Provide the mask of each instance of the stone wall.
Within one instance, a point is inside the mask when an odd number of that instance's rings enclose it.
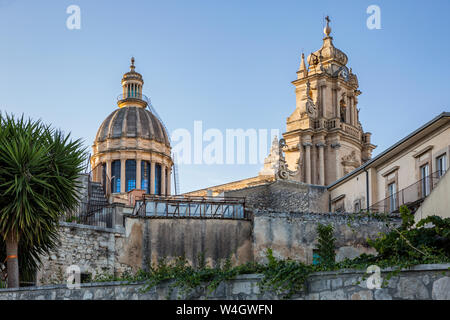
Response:
[[[118,239],[116,246],[118,253],[118,262],[130,265],[134,271],[147,268],[149,262],[155,263],[161,258],[175,258],[183,256],[193,265],[197,265],[199,256],[203,254],[208,264],[212,265],[230,257],[234,264],[240,264],[253,260],[252,239],[252,221],[243,220],[180,218],[140,218],[129,216],[126,219],[126,237]]]
[[[266,184],[233,191],[227,191],[223,193],[225,197],[246,197],[246,207],[251,208],[260,208],[274,210],[280,212],[325,212],[329,211],[329,198],[327,188],[321,186],[307,185],[303,183],[292,181],[277,180]]]
[[[305,300],[428,300],[450,300],[450,281],[449,272],[450,264],[442,264],[440,265],[421,265],[402,272],[397,276],[391,278],[385,288],[369,290],[363,278],[364,271],[347,270],[336,272],[323,272],[312,274],[308,279],[304,291],[292,297],[292,299]],[[140,291],[142,284],[113,283],[98,283],[82,284],[80,289],[69,290],[65,285],[15,289],[6,289],[0,290],[0,300],[137,300],[159,300],[167,298],[169,290],[169,282],[164,283],[144,293]],[[213,293],[206,296],[204,289],[199,289],[186,296],[179,295],[176,289],[169,298],[174,299],[180,298],[190,300],[210,299],[231,300],[260,300],[264,299],[271,300],[282,298],[271,292],[260,292],[259,283],[262,275],[242,275],[231,281],[221,284]],[[386,272],[382,272],[381,276],[386,278]]]
[[[66,268],[72,265],[78,265],[83,274],[89,274],[94,277],[99,274],[116,274],[124,271],[126,267],[117,262],[115,245],[116,239],[124,236],[124,231],[118,228],[111,229],[100,227],[79,225],[70,223],[60,222],[60,229],[59,246],[47,256],[42,256],[42,266],[37,274],[37,283],[41,284],[60,283],[65,277]]]
[[[193,265],[196,266],[202,253],[208,265],[213,265],[230,257],[234,265],[244,263],[253,260],[252,239],[252,221],[244,220],[210,219],[140,218],[127,216],[125,220],[125,228],[117,225],[112,229],[61,222],[60,227],[60,237],[58,247],[47,256],[42,256],[42,265],[37,274],[36,281],[38,285],[60,283],[66,279],[65,273],[67,268],[72,265],[78,265],[84,275],[94,277],[101,274],[119,275],[126,271],[136,272],[140,269],[147,269],[149,262],[157,263],[160,258],[172,259],[183,256]]]
[[[264,261],[267,248],[271,248],[276,257],[285,259],[289,258],[311,264],[313,260],[313,251],[317,245],[317,240],[318,236],[316,231],[318,223],[327,225],[329,224],[334,225],[336,242],[336,257],[338,261],[348,258],[354,258],[363,253],[375,253],[374,249],[370,248],[367,244],[366,238],[377,238],[379,232],[387,232],[386,223],[380,220],[363,215],[351,215],[343,213],[286,213],[272,212],[265,210],[253,210],[253,243],[254,259],[259,262]],[[400,219],[392,217],[390,220],[394,225],[400,223]]]
[[[332,224],[335,229],[337,261],[347,258],[353,258],[363,253],[376,253],[373,249],[367,246],[366,239],[377,237],[379,232],[388,232],[384,222],[363,215],[359,216],[337,213],[328,214],[310,213],[280,213],[252,209],[253,221],[242,220],[179,218],[141,218],[125,215],[125,228],[117,224],[114,229],[65,223],[61,223],[59,247],[48,256],[43,257],[43,265],[37,276],[37,284],[59,283],[65,276],[65,269],[71,265],[79,265],[82,273],[91,275],[108,274],[120,275],[125,271],[136,271],[147,268],[150,262],[155,263],[161,258],[171,259],[183,256],[193,265],[197,265],[199,256],[203,254],[207,264],[213,265],[228,258],[236,265],[252,261],[264,262],[267,248],[271,248],[277,258],[290,258],[310,264],[313,260],[313,251],[317,245],[317,223]],[[392,222],[399,223],[398,218],[392,218]]]

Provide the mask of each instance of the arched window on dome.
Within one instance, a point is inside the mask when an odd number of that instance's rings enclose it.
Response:
[[[143,191],[144,189],[146,194],[150,194],[150,172],[151,168],[150,166],[150,162],[146,161],[142,161],[141,164],[141,188]]]
[[[157,195],[161,195],[161,165],[159,164],[155,164],[155,194]]]
[[[126,177],[126,185],[125,183],[126,188],[126,192],[136,189],[136,160],[127,160],[126,163],[126,169],[125,173]]]
[[[112,193],[119,193],[121,188],[120,189],[121,180],[120,182],[121,172],[121,161],[119,160],[115,160],[117,161],[113,161],[111,165],[111,187]]]

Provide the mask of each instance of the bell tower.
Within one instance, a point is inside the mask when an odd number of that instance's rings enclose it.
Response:
[[[295,86],[296,100],[296,107],[294,111],[287,119],[287,129],[283,136],[283,149],[289,170],[298,172],[294,179],[310,184],[328,185],[355,169],[371,158],[372,150],[377,147],[371,144],[371,133],[364,132],[359,120],[358,97],[361,93],[356,75],[347,66],[348,58],[346,54],[334,46],[331,34],[330,20],[327,16],[322,47],[308,56],[306,64],[304,53],[302,57],[296,80],[291,83]]]

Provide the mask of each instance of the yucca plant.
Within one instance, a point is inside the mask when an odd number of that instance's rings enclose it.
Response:
[[[61,214],[75,209],[79,201],[78,197],[79,179],[86,156],[81,140],[72,140],[70,136],[39,121],[0,114],[0,242],[4,242],[7,260],[8,288],[19,287],[19,267],[22,275],[30,275],[35,272],[40,262],[40,256],[50,251],[57,243],[59,220]]]

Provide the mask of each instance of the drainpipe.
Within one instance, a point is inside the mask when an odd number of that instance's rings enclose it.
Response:
[[[331,213],[332,212],[331,207],[332,209],[331,200],[331,195],[329,192],[329,212]]]
[[[366,171],[366,198],[367,212],[369,212],[369,202],[370,204],[369,199],[369,175],[367,170],[365,166],[364,168],[365,173]]]

